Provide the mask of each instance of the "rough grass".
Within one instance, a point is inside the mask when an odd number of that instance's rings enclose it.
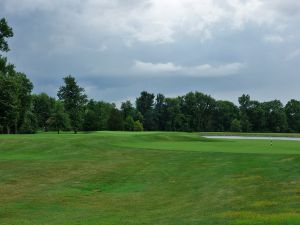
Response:
[[[150,133],[99,132],[86,134],[49,134],[6,136],[0,136],[0,224],[34,225],[39,224],[81,225],[104,224],[160,224],[165,225],[204,224],[300,224],[300,142],[288,141],[273,141],[272,147],[269,141],[259,140],[209,140],[201,138],[199,134],[154,132]]]

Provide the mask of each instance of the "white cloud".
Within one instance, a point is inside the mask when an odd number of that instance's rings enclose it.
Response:
[[[134,70],[141,72],[152,73],[166,73],[182,71],[184,69],[180,66],[178,66],[170,62],[166,63],[156,63],[156,64],[148,62],[144,62],[136,60],[134,63]]]
[[[282,37],[277,35],[268,35],[270,36],[265,36],[263,39],[265,42],[275,44],[282,43],[286,40]]]
[[[235,63],[216,65],[204,64],[191,67],[187,67],[175,64],[171,62],[165,63],[157,63],[145,62],[137,60],[134,62],[133,69],[136,73],[153,74],[151,75],[159,74],[157,75],[166,74],[172,74],[174,73],[182,75],[202,77],[215,77],[233,75],[238,73],[245,67],[245,63]]]
[[[299,57],[300,57],[300,49],[297,49],[289,53],[287,57],[286,58],[287,61],[290,61],[295,59]]]
[[[234,0],[228,0],[227,3],[231,8],[231,10],[227,11],[227,12],[232,15],[228,15],[232,18],[232,23],[235,28],[242,28],[246,22],[254,22],[258,24],[266,23],[270,23],[272,19],[272,16],[270,16],[268,10],[265,10],[265,14],[262,14],[263,6],[262,8],[263,4],[262,1],[258,0],[250,0],[246,1]]]

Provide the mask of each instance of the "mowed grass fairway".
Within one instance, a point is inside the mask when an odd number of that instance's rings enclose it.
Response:
[[[293,225],[300,224],[300,141],[273,141],[272,147],[269,140],[210,140],[201,138],[199,134],[146,132],[138,133],[114,132],[97,132],[85,134],[49,134],[0,136],[0,224],[29,225],[43,225],[50,224],[68,225],[75,224],[86,225],[101,224],[106,225],[117,224],[133,225],[148,224],[174,225],[197,224],[281,224]]]

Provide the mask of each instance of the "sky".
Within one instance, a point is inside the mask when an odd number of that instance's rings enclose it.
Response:
[[[252,99],[263,101],[278,99],[285,103],[291,99],[300,99],[300,1],[296,0],[125,0],[0,0],[0,17],[5,17],[14,31],[15,36],[9,40],[11,50],[7,55],[11,63],[15,64],[17,70],[26,73],[34,85],[34,93],[45,92],[52,96],[56,96],[57,90],[63,83],[62,78],[70,74],[76,78],[90,98],[118,103],[127,100],[134,100],[142,91],[164,94],[171,98],[192,91],[201,91],[217,99],[225,99],[237,103],[238,97],[245,93],[250,95]]]

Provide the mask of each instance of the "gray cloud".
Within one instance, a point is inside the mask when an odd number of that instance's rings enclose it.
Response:
[[[35,92],[45,91],[54,96],[62,81],[62,77],[69,74],[76,76],[89,95],[94,98],[117,102],[137,96],[141,90],[145,90],[173,95],[195,90],[203,91],[219,98],[227,98],[235,101],[240,94],[247,93],[258,99],[280,98],[284,101],[299,96],[300,92],[296,84],[300,81],[298,60],[300,47],[298,25],[300,21],[300,3],[295,0],[202,0],[84,0],[1,0],[0,5],[0,14],[6,17],[14,29],[15,36],[10,42],[12,51],[7,56],[16,65],[18,70],[26,72],[35,85]]]

